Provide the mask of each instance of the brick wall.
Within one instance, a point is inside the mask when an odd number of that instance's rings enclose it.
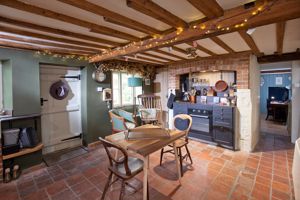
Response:
[[[247,54],[238,54],[238,55],[216,58],[209,58],[183,62],[172,64],[168,66],[169,77],[168,78],[169,88],[179,88],[179,77],[178,75],[191,72],[197,72],[205,70],[220,70],[237,71],[237,89],[249,89],[249,65],[250,61],[249,60],[250,54],[246,53]]]

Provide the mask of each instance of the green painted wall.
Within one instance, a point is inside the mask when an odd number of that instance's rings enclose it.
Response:
[[[12,67],[11,60],[3,60],[2,63],[2,76],[3,96],[3,107],[7,109],[8,110],[12,110],[13,106],[13,95],[12,78]]]

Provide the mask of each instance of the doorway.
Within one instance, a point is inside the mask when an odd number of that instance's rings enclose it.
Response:
[[[290,137],[291,117],[291,107],[292,85],[292,73],[291,75],[292,62],[281,62],[277,63],[262,64],[261,69],[260,96],[260,103],[261,131],[262,134],[270,134],[276,136],[285,136]]]
[[[82,138],[81,109],[81,93],[80,72],[80,68],[72,67],[49,65],[40,65],[40,83],[41,105],[42,142],[44,143],[43,154],[47,154],[55,151],[82,146]],[[53,97],[53,93],[50,94],[50,87],[58,81],[62,81],[64,86],[67,88],[68,92],[64,98],[57,98]]]

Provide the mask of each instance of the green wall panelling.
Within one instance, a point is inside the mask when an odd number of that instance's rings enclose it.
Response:
[[[12,110],[13,108],[13,95],[12,70],[12,65],[11,60],[2,60],[2,77],[3,91],[3,105],[6,110]]]

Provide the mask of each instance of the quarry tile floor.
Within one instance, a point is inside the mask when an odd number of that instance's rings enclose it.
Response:
[[[150,156],[150,172],[149,176],[150,192],[150,199],[155,200],[244,200],[290,200],[294,199],[293,193],[291,169],[293,156],[294,146],[288,142],[290,138],[274,135],[263,135],[253,154],[237,151],[236,152],[196,141],[190,141],[189,146],[194,162],[192,166],[188,161],[184,161],[184,173],[181,186],[177,180],[176,168],[173,155],[164,155],[163,166],[159,166],[159,151]],[[107,169],[108,161],[103,147],[100,145],[95,147],[87,154],[62,162],[48,168],[43,164],[31,168],[23,171],[22,175],[19,179],[6,184],[0,183],[0,200],[67,200],[72,199],[92,200],[101,198],[102,192],[107,179],[108,170]],[[129,182],[139,190],[136,192],[130,187],[126,188],[124,199],[133,200],[142,199],[142,182],[143,172]],[[106,200],[117,200],[119,195],[120,185],[117,181],[112,187],[106,195]]]

